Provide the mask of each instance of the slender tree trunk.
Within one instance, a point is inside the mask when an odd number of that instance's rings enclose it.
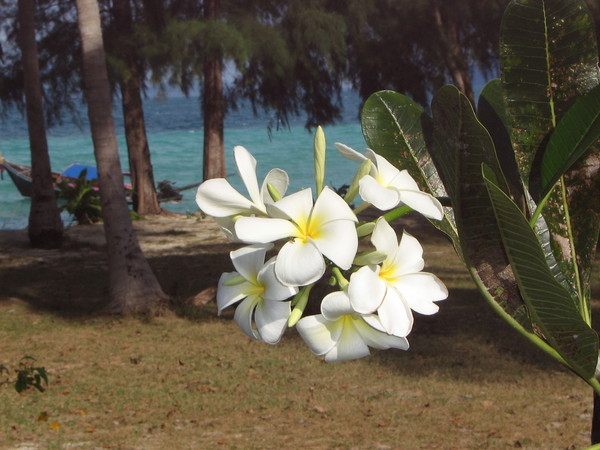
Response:
[[[99,175],[99,183],[105,232],[107,241],[110,303],[107,310],[116,313],[139,312],[148,310],[166,298],[141,250],[133,229],[125,197],[122,174],[112,113],[111,94],[108,79],[97,0],[76,0],[79,27],[82,41],[85,89],[95,154]]]
[[[42,94],[40,78],[37,45],[35,37],[35,0],[19,0],[18,4],[19,34],[19,43],[22,54],[28,128],[31,155],[33,183],[31,204],[28,225],[28,234],[30,243],[33,247],[42,248],[58,248],[62,245],[63,225],[57,203],[51,175],[51,168],[46,137],[45,123],[42,102]]]
[[[136,50],[131,41],[133,33],[133,21],[130,0],[115,0],[113,4],[113,10],[116,26],[123,35],[124,42],[120,50],[126,66],[119,72],[119,82],[122,98],[122,104],[129,161],[129,167],[133,189],[133,208],[140,214],[157,214],[161,212],[154,181],[153,171],[146,131],[141,92],[141,78]]]
[[[222,55],[212,54],[205,58],[203,69],[202,110],[204,121],[203,179],[226,177],[226,170],[224,147],[224,126],[225,108],[222,77],[223,68]],[[219,0],[205,0],[203,19],[209,21],[218,19]]]
[[[133,207],[140,215],[151,214],[158,214],[162,211],[158,201],[158,197],[156,192],[149,148],[146,132],[139,79],[132,79],[120,81],[126,140],[128,149],[129,165],[133,190]]]
[[[593,397],[593,411],[591,433],[591,443],[592,445],[596,444],[600,444],[600,396],[594,390]]]
[[[464,93],[474,106],[475,100],[471,77],[469,73],[467,61],[463,53],[459,37],[456,23],[447,23],[443,19],[439,4],[436,1],[433,8],[434,20],[438,34],[445,50],[443,57],[454,83],[460,91]]]

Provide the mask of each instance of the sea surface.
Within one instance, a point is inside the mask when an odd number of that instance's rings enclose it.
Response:
[[[290,193],[302,188],[314,186],[312,152],[314,135],[304,128],[304,117],[291,117],[290,127],[270,128],[274,118],[264,113],[255,116],[250,105],[244,105],[227,115],[225,126],[225,145],[228,179],[237,189],[246,194],[236,170],[233,158],[233,146],[240,145],[246,147],[258,161],[259,184],[269,170],[276,167],[286,170],[290,176]],[[155,182],[170,180],[176,188],[200,183],[202,176],[202,155],[203,137],[198,98],[170,97],[166,99],[150,98],[145,101],[144,107]],[[360,100],[356,92],[346,91],[343,96],[344,108],[342,120],[335,125],[324,127],[327,144],[326,184],[337,187],[350,183],[358,164],[340,156],[333,146],[334,142],[342,142],[360,151],[366,147],[359,121]],[[63,123],[47,130],[52,171],[61,172],[72,163],[95,165],[92,142],[85,111],[82,107],[77,124],[67,115]],[[17,111],[12,111],[4,118],[0,118],[0,152],[9,161],[29,165],[31,161],[25,116]],[[30,200],[21,196],[6,173],[0,181],[0,229],[21,229],[27,226]],[[198,210],[194,200],[195,189],[183,191],[183,202],[162,204],[164,208],[177,212],[192,213]],[[115,106],[114,113],[122,165],[124,172],[128,168],[121,110]],[[64,212],[65,225],[71,225],[72,219]]]

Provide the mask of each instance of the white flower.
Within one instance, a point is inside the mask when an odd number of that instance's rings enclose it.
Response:
[[[224,178],[209,179],[202,183],[197,190],[196,201],[200,209],[205,213],[216,218],[218,222],[230,239],[237,240],[233,231],[234,217],[240,215],[267,215],[266,205],[273,202],[267,188],[267,184],[271,184],[282,196],[286,192],[289,182],[289,178],[286,172],[280,169],[273,169],[267,174],[260,190],[259,189],[256,174],[256,159],[243,147],[237,145],[234,149],[234,156],[238,172],[248,192],[250,199],[248,199],[241,194]]]
[[[414,237],[404,231],[399,245],[394,229],[381,217],[376,223],[371,239],[376,249],[387,255],[381,266],[377,265],[365,266],[352,274],[348,288],[348,294],[354,309],[361,314],[365,314],[377,312],[384,328],[388,333],[398,336],[405,336],[410,333],[413,322],[412,310],[421,314],[432,315],[440,309],[434,302],[447,298],[449,292],[441,280],[431,273],[421,272],[424,266],[422,247]]]
[[[345,291],[338,291],[327,295],[323,300],[321,306],[321,315],[303,317],[296,325],[299,333],[312,352],[318,355],[324,355],[327,362],[342,361],[360,358],[370,354],[369,347],[380,349],[398,348],[406,351],[409,346],[408,341],[403,337],[393,336],[385,332],[376,315],[360,315],[352,307]]]
[[[349,269],[356,254],[358,241],[355,225],[357,218],[343,199],[326,186],[313,204],[312,192],[310,188],[290,195],[269,206],[270,218],[254,217],[242,217],[237,220],[235,226],[236,235],[243,241],[250,243],[267,243],[286,238],[293,238],[283,245],[278,255],[275,267],[275,272],[278,278],[283,284],[295,286],[307,285],[320,279],[325,271],[324,255],[341,269]]]
[[[335,143],[336,148],[344,157],[360,162],[370,160],[372,164],[370,173],[362,178],[359,183],[359,192],[364,201],[383,211],[393,209],[399,205],[404,204],[427,217],[438,220],[443,219],[443,208],[439,201],[431,195],[420,190],[416,182],[406,170],[399,170],[384,158],[368,148],[365,152],[366,157],[346,145],[339,143]]]
[[[290,302],[285,300],[296,294],[298,289],[293,287],[285,286],[278,281],[274,273],[275,258],[264,263],[266,252],[273,246],[267,245],[252,245],[235,250],[230,253],[233,264],[237,272],[223,273],[219,279],[217,295],[218,314],[225,308],[243,299],[235,311],[234,320],[248,336],[273,344],[279,341],[287,326],[287,321],[291,312]]]

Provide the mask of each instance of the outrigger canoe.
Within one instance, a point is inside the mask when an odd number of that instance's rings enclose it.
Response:
[[[23,197],[32,197],[32,183],[31,168],[32,167],[8,161],[0,155],[0,176],[5,170]],[[58,186],[62,181],[75,181],[85,169],[86,171],[86,180],[95,180],[99,177],[96,167],[79,164],[71,164],[61,173],[51,172],[55,190],[58,194],[60,190]]]
[[[7,161],[0,153],[0,176],[6,171],[23,197],[32,197],[32,186],[31,167]],[[86,170],[86,180],[97,180],[98,176],[97,167],[85,165],[75,163],[70,165],[61,173],[51,172],[55,190],[57,194],[61,191],[58,186],[62,181],[74,182],[78,179],[82,171]],[[186,186],[182,188],[174,188],[170,182],[166,181],[159,183],[158,189],[158,198],[159,202],[178,202],[182,200],[181,191],[197,187],[198,183]],[[130,199],[132,191],[132,185],[125,182],[125,187],[127,198]],[[124,173],[123,176],[129,176],[129,173]]]

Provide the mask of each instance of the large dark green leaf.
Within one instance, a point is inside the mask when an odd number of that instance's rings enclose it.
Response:
[[[506,109],[504,103],[502,84],[500,79],[494,79],[487,83],[482,90],[478,102],[477,114],[479,119],[491,135],[501,168],[504,175],[510,185],[511,191],[516,196],[523,197],[523,190],[509,134],[509,120],[506,114]]]
[[[500,43],[500,63],[506,108],[511,118],[511,136],[520,172],[526,186],[528,186],[534,158],[558,120],[571,105],[575,98],[585,93],[598,84],[597,52],[593,23],[583,0],[516,0],[507,7],[502,21]]]
[[[565,114],[556,127],[551,136],[543,156],[541,167],[541,197],[545,196],[559,179],[600,139],[600,85],[598,85],[575,103]]]
[[[500,174],[499,166],[490,135],[478,120],[468,99],[455,86],[445,86],[437,92],[432,103],[434,133],[433,138],[432,156],[446,187],[454,208],[457,226],[465,259],[476,271],[476,275],[499,306],[510,316],[527,329],[531,329],[527,313],[502,245],[502,241],[481,173],[481,163],[492,166]],[[505,182],[502,189],[507,189]]]
[[[542,154],[555,126],[577,98],[586,93],[599,83],[598,53],[592,19],[583,0],[516,0],[509,5],[503,17],[500,41],[500,62],[506,110],[510,119],[510,133],[521,178],[535,200],[540,198],[540,166]],[[591,202],[578,200],[587,196],[595,175],[589,172],[566,177],[567,189],[559,184],[551,193],[544,211],[544,216],[550,232],[553,252],[560,270],[572,288],[580,293],[584,290],[582,273],[589,273],[589,265],[593,258],[594,235],[598,233],[598,209],[588,207]],[[585,226],[583,233],[576,228]],[[573,246],[572,236],[578,237]],[[576,254],[580,263],[578,267]]]
[[[513,200],[519,204],[524,211],[528,209],[523,205],[528,204],[530,210],[535,210],[535,204],[529,195],[524,192],[523,187],[518,171],[512,146],[508,132],[507,119],[502,87],[500,79],[496,79],[488,82],[481,92],[478,105],[478,117],[492,136],[502,171],[508,182]],[[534,228],[548,264],[557,280],[564,284],[572,292],[572,287],[567,283],[552,251],[550,233],[545,219],[540,215]]]
[[[547,265],[545,257],[534,231],[530,228],[528,220],[514,203],[498,185],[494,171],[484,164],[483,172],[486,185],[498,223],[502,238],[513,272],[516,276],[522,297],[527,305],[530,316],[546,341],[555,348],[576,373],[585,379],[589,379],[594,375],[598,357],[598,335],[584,320],[569,293],[554,277]]]
[[[431,135],[431,119],[418,104],[402,94],[391,91],[381,91],[370,96],[364,104],[361,116],[362,129],[367,143],[370,148],[385,158],[401,170],[406,169],[416,181],[420,189],[437,197],[442,197],[447,195],[446,191],[428,152],[427,141]],[[450,237],[458,250],[457,236],[452,211],[446,208],[445,217],[442,221],[431,220],[431,223]]]

